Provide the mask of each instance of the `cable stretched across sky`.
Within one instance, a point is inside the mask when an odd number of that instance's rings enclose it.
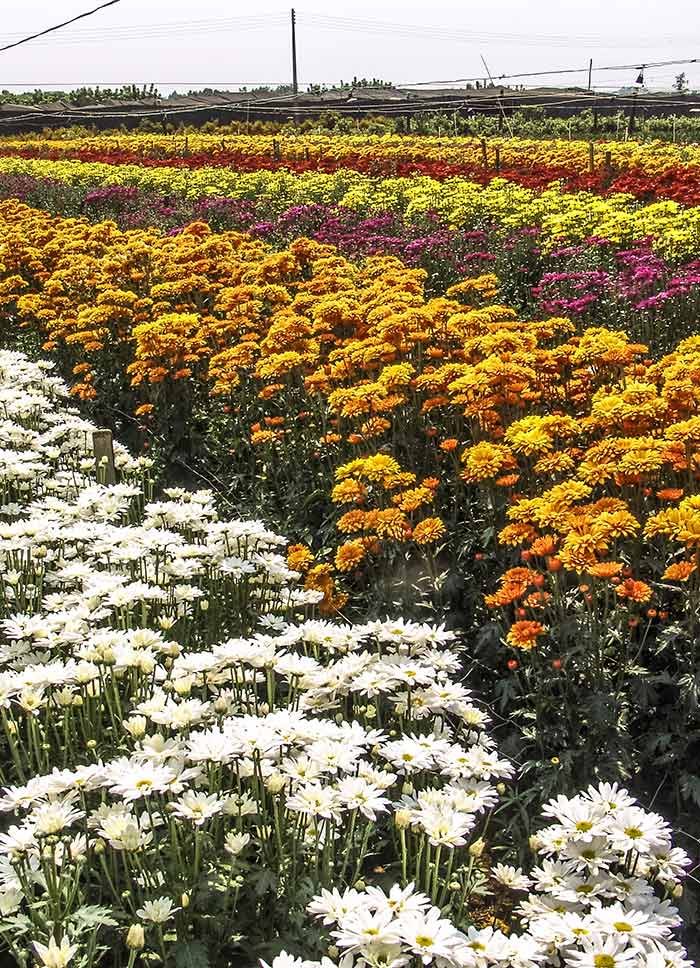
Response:
[[[93,15],[103,9],[114,5],[121,0],[107,0],[107,2],[103,3],[97,7],[76,16],[64,22],[50,27],[1,47],[0,52],[11,49],[63,28],[78,21]]]

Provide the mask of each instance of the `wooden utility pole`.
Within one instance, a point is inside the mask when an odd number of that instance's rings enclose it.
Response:
[[[590,91],[592,88],[592,75],[593,59],[591,58],[589,59],[588,80],[588,90]]]
[[[293,70],[292,81],[293,93],[298,95],[298,81],[297,62],[296,39],[296,20],[295,9],[291,8],[291,34],[292,56],[292,72]]]
[[[632,99],[629,116],[627,134],[629,138],[635,131],[636,114],[637,104],[637,90],[635,89]]]

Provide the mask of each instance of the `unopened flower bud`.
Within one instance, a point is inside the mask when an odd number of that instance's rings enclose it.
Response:
[[[268,791],[273,794],[279,793],[284,787],[286,782],[286,778],[282,774],[276,773],[271,775],[266,779],[265,784]]]
[[[684,892],[683,885],[681,884],[676,884],[672,891],[672,895],[676,900],[682,897]]]
[[[461,890],[462,886],[459,881],[454,880],[450,881],[448,886],[450,891],[454,892],[458,892]]]
[[[364,891],[366,887],[366,883],[362,879],[358,879],[353,886],[358,891]]]
[[[183,909],[189,908],[190,900],[190,895],[186,892],[181,895],[181,905]]]
[[[496,785],[496,789],[499,794],[501,796],[505,794],[506,790],[507,789],[505,784],[501,782]]]
[[[126,942],[127,947],[133,950],[138,951],[144,948],[145,944],[145,935],[143,925],[135,923],[131,925],[127,933]]]
[[[542,844],[540,837],[536,834],[530,836],[528,841],[530,849],[534,852],[538,852]]]
[[[414,786],[411,781],[407,780],[403,783],[402,790],[402,794],[407,796],[411,796],[414,791]]]
[[[335,945],[331,945],[328,949],[328,957],[334,961],[338,959],[339,955],[339,949]]]
[[[477,858],[481,857],[485,847],[485,842],[483,838],[479,838],[469,846],[469,853],[472,857]]]
[[[201,611],[205,611],[204,612],[208,611],[209,607],[209,601],[205,599],[202,599],[199,604]]]
[[[394,824],[400,829],[406,829],[410,824],[411,815],[409,810],[403,809],[398,809],[394,815]]]

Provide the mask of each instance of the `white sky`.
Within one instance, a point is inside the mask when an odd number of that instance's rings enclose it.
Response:
[[[296,0],[299,83],[348,81],[354,75],[387,79],[397,83],[483,76],[482,54],[493,75],[580,66],[581,74],[544,79],[545,83],[586,83],[588,58],[593,57],[594,67],[700,57],[700,23],[697,0],[501,0],[491,4],[463,0]],[[155,83],[164,94],[173,89],[286,81],[290,80],[289,9],[277,0],[196,0],[121,0],[117,4],[46,38],[0,53],[0,88],[69,87],[85,84]],[[0,46],[97,6],[100,0],[1,0]],[[693,87],[700,89],[700,64],[646,69],[647,87],[669,89],[677,72],[685,70]],[[593,72],[594,87],[612,89],[633,84],[638,72],[634,70]],[[524,83],[535,84],[536,78],[523,78]]]

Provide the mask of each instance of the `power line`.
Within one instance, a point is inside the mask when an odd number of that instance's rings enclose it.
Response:
[[[57,39],[38,40],[38,45],[51,43],[55,46],[83,46],[95,43],[102,43],[106,40],[112,42],[148,41],[171,37],[176,38],[189,38],[192,34],[206,35],[214,33],[220,34],[232,29],[238,33],[248,31],[267,30],[285,24],[287,19],[281,16],[233,19],[225,21],[203,21],[191,24],[183,23],[145,25],[141,28],[128,26],[110,28],[107,32],[102,28],[87,30],[76,35]]]
[[[76,36],[110,33],[114,30],[142,31],[151,29],[190,28],[195,28],[199,26],[208,26],[220,28],[227,26],[237,26],[249,22],[259,22],[277,19],[284,19],[284,14],[260,14],[251,16],[217,19],[207,18],[200,20],[147,23],[148,24],[117,24],[112,27],[107,28],[103,26],[77,28]],[[4,35],[10,37],[23,35],[23,31],[3,31]]]
[[[121,1],[119,0],[108,0],[99,6],[83,13],[69,20],[43,30],[2,47],[0,47],[0,52],[8,50],[21,45],[67,26],[92,15],[107,7],[111,6]]]
[[[700,62],[700,57],[654,62],[637,62],[630,64],[602,66],[593,68],[594,72],[609,71],[636,70],[676,65],[686,65]],[[505,80],[529,77],[557,76],[559,75],[588,73],[589,67],[555,69],[549,70],[495,75],[494,80]],[[409,82],[399,85],[408,88],[412,87],[457,84],[471,82],[483,79],[482,75],[446,80],[440,80]]]
[[[621,40],[613,42],[608,35],[604,37],[578,34],[574,36],[566,35],[547,35],[536,38],[531,34],[470,30],[461,30],[457,28],[378,21],[325,15],[305,14],[299,21],[324,29],[335,30],[356,30],[364,33],[389,34],[393,36],[412,36],[469,43],[487,42],[516,43],[520,46],[559,46],[608,47],[616,50],[625,43]],[[658,38],[634,42],[634,47],[658,47],[663,39]],[[687,36],[682,39],[687,43]]]

